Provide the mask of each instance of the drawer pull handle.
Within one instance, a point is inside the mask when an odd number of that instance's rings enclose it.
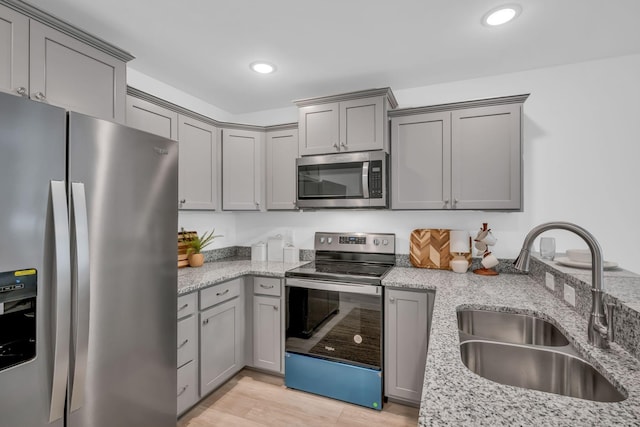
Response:
[[[278,311],[278,306],[273,305],[275,306],[273,306],[274,310],[274,311]]]
[[[188,306],[189,308],[189,304],[187,303],[185,304],[178,309],[178,311],[181,311],[187,308]]]
[[[268,285],[260,284],[260,287],[266,289],[273,289],[274,287],[274,285]]]
[[[179,397],[188,389],[189,385],[188,384],[181,388],[180,392],[178,392],[177,396]]]
[[[224,290],[226,291],[216,293],[216,296],[222,296],[228,293],[229,291],[229,289]]]
[[[178,350],[184,347],[189,341],[189,339],[187,339],[183,341],[177,348]]]

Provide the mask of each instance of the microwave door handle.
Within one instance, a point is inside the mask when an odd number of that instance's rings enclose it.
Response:
[[[363,161],[362,174],[362,178],[363,198],[365,199],[369,199],[369,161],[365,161],[364,163]]]

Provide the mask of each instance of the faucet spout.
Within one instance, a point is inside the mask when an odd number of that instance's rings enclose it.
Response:
[[[575,224],[567,222],[547,222],[534,227],[526,236],[520,254],[514,263],[514,267],[524,272],[529,272],[530,253],[534,240],[541,234],[546,231],[553,229],[560,229],[569,231],[579,236],[585,241],[591,252],[592,264],[592,306],[588,328],[588,340],[590,344],[600,348],[609,348],[608,331],[607,319],[604,314],[603,293],[603,259],[601,247],[595,237],[585,229]]]

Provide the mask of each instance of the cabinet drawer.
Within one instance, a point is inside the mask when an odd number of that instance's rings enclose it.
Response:
[[[195,313],[196,309],[197,297],[197,293],[192,293],[178,297],[177,302],[177,314],[178,320],[182,318]]]
[[[253,278],[254,288],[254,294],[258,294],[276,296],[280,296],[281,292],[281,286],[280,279],[276,278],[255,277]]]
[[[177,370],[177,411],[179,415],[195,404],[198,400],[197,373],[197,365],[196,361],[192,361]]]
[[[177,332],[177,366],[180,367],[189,362],[195,359],[197,348],[197,331],[196,316],[192,316],[178,321]]]
[[[200,291],[200,310],[202,310],[240,295],[240,287],[243,279],[239,278],[213,286],[213,287]]]

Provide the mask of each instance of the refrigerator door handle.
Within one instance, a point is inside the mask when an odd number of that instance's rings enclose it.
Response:
[[[73,297],[72,320],[73,370],[71,378],[71,400],[70,411],[74,411],[83,406],[84,402],[89,332],[90,302],[89,233],[84,183],[71,183],[71,226],[73,267],[72,293]]]
[[[69,358],[70,320],[70,301],[71,297],[70,286],[71,273],[70,268],[69,235],[67,201],[65,181],[51,181],[50,184],[53,222],[54,246],[54,263],[53,292],[55,304],[52,309],[53,359],[53,369],[51,383],[51,400],[49,421],[52,422],[63,417],[65,413],[65,400],[68,376]]]

